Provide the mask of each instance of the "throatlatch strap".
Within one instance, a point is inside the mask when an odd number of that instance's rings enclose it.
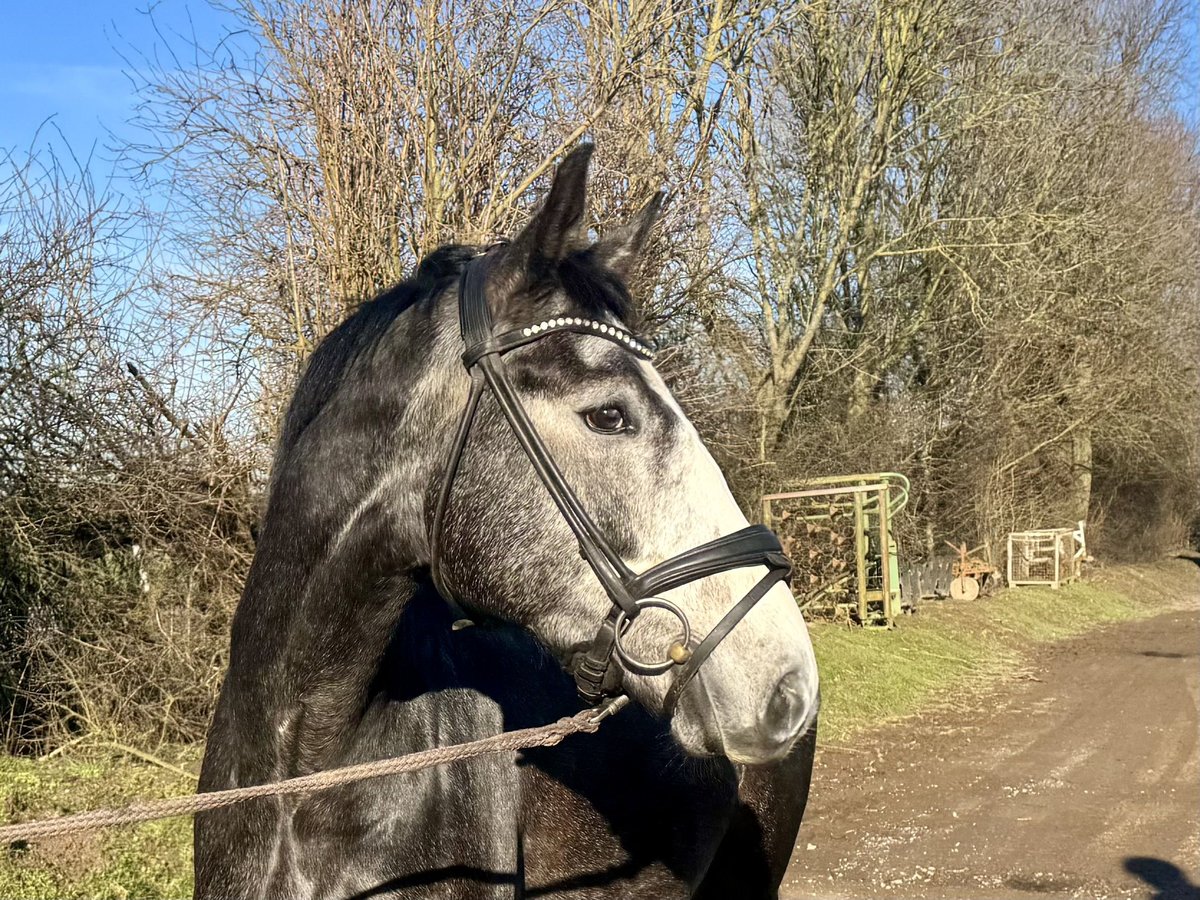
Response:
[[[448,601],[454,600],[444,582],[441,569],[442,537],[445,517],[452,488],[485,384],[481,374],[473,372],[471,376],[471,385],[467,402],[462,413],[443,477],[434,516],[434,526],[430,541],[431,558],[430,569],[432,580],[439,593]]]

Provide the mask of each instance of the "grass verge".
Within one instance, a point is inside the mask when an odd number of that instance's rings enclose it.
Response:
[[[1018,669],[1035,659],[1039,647],[1107,624],[1145,616],[1178,607],[1182,598],[1200,593],[1200,574],[1192,562],[1180,560],[1145,566],[1132,566],[1101,572],[1091,579],[1055,590],[1044,586],[1009,589],[970,603],[927,601],[913,617],[905,617],[894,630],[871,630],[827,624],[814,624],[812,634],[822,680],[821,742],[844,743],[861,729],[914,713],[958,691]]]
[[[0,898],[8,900],[59,900],[63,898],[120,898],[183,898],[192,896],[191,819],[177,818],[132,827],[68,835],[29,846],[20,841],[7,846],[0,857]],[[172,770],[110,751],[86,751],[86,758],[63,757],[41,760],[0,756],[0,816],[7,822],[80,812],[99,807],[120,806],[143,799],[182,795],[195,790],[195,780]],[[171,765],[197,771],[201,750],[197,747],[180,748],[170,759]]]
[[[812,628],[823,683],[822,742],[845,743],[862,729],[919,711],[947,697],[1027,664],[1043,645],[1104,625],[1178,607],[1180,598],[1198,594],[1200,572],[1193,563],[1180,561],[1141,567],[1125,567],[1060,590],[1029,588],[1006,591],[973,603],[926,603],[918,615],[905,618],[894,631],[875,631],[820,624]],[[191,896],[191,819],[184,818],[0,849],[0,898],[7,900],[55,900],[62,898],[183,898]],[[95,749],[86,753],[40,761],[0,756],[0,821],[11,822],[128,803],[135,800],[184,794],[194,789],[194,781],[166,767]],[[196,771],[201,751],[198,747],[177,748],[166,761],[173,767]]]

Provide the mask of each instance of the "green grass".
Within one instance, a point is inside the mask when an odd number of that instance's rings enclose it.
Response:
[[[812,629],[821,678],[822,706],[819,741],[842,743],[858,730],[881,721],[918,711],[933,695],[962,680],[967,675],[978,673],[993,660],[994,649],[989,642],[966,629],[952,628],[940,622],[930,628],[926,620],[904,620],[894,631],[865,630],[821,624]]]
[[[191,819],[180,818],[99,833],[84,833],[38,842],[35,846],[9,845],[0,859],[0,899],[55,900],[59,898],[183,898],[191,896]],[[0,756],[0,814],[5,822],[84,811],[103,806],[117,806],[143,799],[185,794],[194,790],[194,781],[164,768],[110,752],[87,759],[56,758],[43,761]],[[183,748],[171,763],[194,768],[199,758],[199,748]]]
[[[1103,578],[1057,590],[1030,588],[1007,591],[972,603],[926,602],[918,615],[903,618],[895,630],[867,630],[820,623],[812,628],[823,683],[821,742],[845,744],[864,728],[923,710],[963,690],[969,690],[1026,664],[1046,642],[1059,640],[1108,623],[1154,613],[1186,592],[1196,592],[1197,570],[1190,562],[1121,569]],[[191,896],[191,819],[185,818],[7,848],[0,857],[0,898],[36,900],[66,898],[178,898]],[[195,782],[174,771],[123,755],[93,750],[85,756],[65,756],[43,761],[0,757],[0,821],[11,822],[190,792]],[[170,764],[195,772],[201,748],[188,747],[168,755]]]
[[[1064,639],[1106,624],[1153,613],[1172,597],[1186,590],[1195,591],[1195,569],[1189,564],[1170,565],[1123,571],[1114,579],[1078,583],[1055,590],[1044,586],[1013,589],[970,603],[925,601],[916,615],[903,618],[894,630],[864,629],[828,624],[814,624],[812,633],[822,681],[821,740],[841,744],[865,727],[915,713],[949,694],[950,689],[964,689],[1017,668],[1035,654],[1039,644]]]

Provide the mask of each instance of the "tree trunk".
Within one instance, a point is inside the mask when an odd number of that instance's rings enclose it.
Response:
[[[1092,421],[1084,421],[1071,434],[1071,508],[1072,522],[1087,521],[1090,504],[1092,484]],[[1093,388],[1094,374],[1091,362],[1085,358],[1077,363],[1075,376],[1077,395],[1081,405],[1090,402]]]
[[[874,376],[865,370],[861,369],[856,372],[851,386],[847,412],[848,419],[853,422],[866,413],[869,407],[874,381]]]
[[[1091,426],[1085,424],[1076,429],[1072,434],[1072,465],[1071,469],[1072,495],[1071,500],[1072,522],[1087,521],[1089,511],[1092,485],[1092,451]]]

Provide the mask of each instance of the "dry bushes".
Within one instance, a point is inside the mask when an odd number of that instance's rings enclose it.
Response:
[[[255,508],[250,478],[255,455],[224,444],[220,432],[186,420],[177,402],[121,356],[138,345],[120,323],[131,311],[129,221],[109,198],[96,196],[86,172],[67,173],[53,161],[36,158],[8,165],[0,193],[0,446],[0,695],[9,749],[44,749],[82,731],[141,741],[192,740],[202,735],[223,664],[228,618],[250,551],[249,528]]]

